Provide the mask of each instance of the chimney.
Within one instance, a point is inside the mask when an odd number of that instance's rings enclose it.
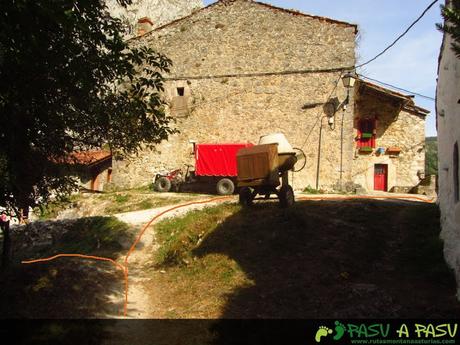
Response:
[[[137,35],[140,36],[141,36],[147,33],[152,30],[154,25],[152,21],[147,17],[142,17],[144,18],[140,18],[137,23]]]

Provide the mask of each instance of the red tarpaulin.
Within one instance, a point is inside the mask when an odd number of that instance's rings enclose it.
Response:
[[[243,144],[197,144],[195,150],[195,172],[197,176],[237,176],[237,164],[236,157],[237,153],[240,149],[253,146],[253,144],[247,143]]]

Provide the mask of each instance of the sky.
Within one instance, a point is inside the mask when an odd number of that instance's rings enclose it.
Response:
[[[295,9],[308,14],[323,16],[352,23],[358,24],[359,33],[360,37],[357,50],[358,64],[367,61],[377,55],[400,35],[428,6],[433,0],[286,0],[263,0],[263,2],[289,9]],[[440,8],[441,0],[419,21],[415,27],[390,50],[384,55],[372,63],[358,70],[359,73],[374,79],[431,97],[435,98],[438,58],[442,40],[442,34],[436,29],[435,24],[441,22]],[[430,110],[431,114],[427,117],[426,130],[426,136],[436,136],[435,102],[416,96],[415,101],[417,105]],[[205,6],[216,1],[204,0]]]

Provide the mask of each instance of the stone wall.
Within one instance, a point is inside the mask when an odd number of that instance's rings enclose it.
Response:
[[[340,175],[340,148],[343,141],[343,179],[350,182],[353,150],[353,101],[344,113],[340,110],[336,115],[336,125],[333,130],[327,125],[323,105],[331,97],[337,97],[340,103],[346,98],[346,92],[340,80],[341,73],[355,64],[355,40],[356,26],[282,10],[245,0],[219,2],[192,15],[131,41],[133,45],[148,45],[173,59],[173,67],[166,84],[165,99],[171,106],[168,110],[175,119],[175,125],[181,132],[161,144],[154,151],[144,151],[137,156],[114,162],[113,182],[119,186],[129,187],[150,182],[157,170],[178,168],[187,163],[193,163],[189,139],[202,143],[249,142],[257,143],[260,136],[275,132],[283,132],[293,146],[302,147],[307,155],[307,169],[294,177],[294,187],[316,186],[320,123],[323,127],[322,133],[319,186],[329,188],[338,182]],[[341,115],[344,114],[344,135],[341,139]],[[185,96],[179,96],[179,88],[183,88]]]
[[[194,11],[203,7],[203,0],[197,0],[133,0],[133,3],[126,8],[118,4],[117,0],[106,0],[106,4],[111,15],[122,20],[129,28],[128,36],[136,36],[136,26],[137,22],[140,18],[147,17],[151,19],[155,28],[170,22],[176,19],[189,15]]]
[[[353,134],[357,136],[359,119],[369,117],[376,117],[376,148],[371,154],[361,153],[355,143],[352,180],[359,184],[369,191],[374,190],[374,170],[375,164],[388,164],[388,191],[402,187],[413,187],[419,184],[423,177],[425,162],[425,115],[405,109],[403,105],[404,100],[397,100],[390,96],[366,94],[360,98],[357,104]],[[402,151],[398,154],[389,154],[386,150],[390,147],[398,147]],[[379,148],[383,148],[386,152],[380,155],[375,151]]]
[[[438,181],[439,187],[439,204],[441,211],[441,219],[442,229],[441,236],[444,240],[444,251],[445,257],[448,263],[455,271],[459,288],[457,296],[460,298],[460,202],[455,200],[455,189],[459,187],[454,186],[454,174],[459,172],[455,172],[453,161],[455,143],[460,144],[460,108],[458,91],[460,88],[460,61],[451,49],[451,45],[452,41],[449,35],[445,35],[443,45],[441,49],[441,57],[439,67],[439,72],[437,94],[437,114],[438,136],[438,157],[439,177]]]

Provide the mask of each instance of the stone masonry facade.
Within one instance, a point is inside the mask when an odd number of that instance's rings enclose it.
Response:
[[[117,0],[107,0],[106,3],[108,9],[111,15],[122,20],[122,21],[128,28],[127,36],[131,37],[136,34],[136,28],[138,20],[145,17],[149,18],[152,22],[154,28],[158,27],[177,19],[190,14],[194,11],[203,7],[203,3],[202,0],[133,0],[131,5],[124,7],[118,4]]]
[[[355,120],[355,133],[357,133],[359,120],[369,118],[376,121],[376,128],[375,149],[370,153],[360,153],[358,147],[355,148],[352,177],[354,183],[361,185],[366,190],[374,190],[374,173],[376,164],[381,164],[388,167],[387,190],[391,191],[401,186],[406,191],[419,184],[424,175],[425,163],[425,121],[428,111],[415,106],[411,98],[366,82],[360,81],[356,89],[357,94]],[[390,148],[398,148],[401,152],[390,152]]]
[[[350,101],[346,109],[342,107],[334,114],[329,114],[325,105],[332,100],[337,104],[343,103],[347,96],[347,91],[342,84],[341,76],[355,65],[355,42],[357,27],[351,24],[295,12],[248,0],[222,0],[196,12],[189,16],[166,25],[130,41],[133,46],[147,45],[169,57],[174,62],[171,72],[167,75],[164,95],[168,112],[174,119],[174,125],[180,132],[157,146],[154,151],[145,150],[138,155],[114,162],[113,183],[119,187],[132,187],[151,182],[156,171],[174,169],[193,163],[190,140],[200,143],[258,142],[260,136],[276,132],[283,132],[292,146],[302,148],[307,156],[307,168],[294,176],[294,189],[302,189],[308,186],[331,190],[339,184],[352,184],[363,175],[355,165],[360,159],[356,157],[355,92],[350,92]],[[397,183],[416,183],[411,167],[411,177],[399,179]],[[399,113],[402,127],[412,120]],[[395,136],[404,131],[394,128]],[[424,132],[422,123],[416,130]]]

